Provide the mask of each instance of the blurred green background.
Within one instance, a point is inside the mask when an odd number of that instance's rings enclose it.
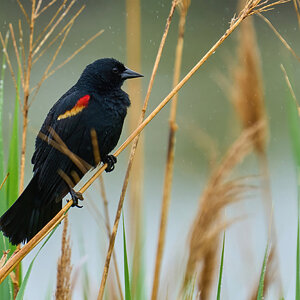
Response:
[[[178,124],[173,191],[162,277],[166,285],[177,288],[176,280],[183,270],[187,248],[188,230],[193,220],[199,198],[210,172],[207,154],[201,143],[199,131],[203,131],[215,141],[221,157],[240,132],[240,126],[233,108],[220,84],[220,75],[229,78],[236,61],[237,32],[234,32],[179,93],[178,114]],[[274,206],[283,288],[286,299],[292,299],[294,294],[296,246],[297,203],[296,198],[296,178],[287,123],[287,98],[288,92],[280,66],[284,65],[297,95],[300,96],[300,88],[297,83],[300,73],[299,62],[295,60],[265,23],[260,18],[254,17],[263,70],[265,98],[270,131],[268,150]],[[90,0],[76,2],[72,10],[76,11],[84,2],[87,6],[74,25],[56,64],[62,62],[79,46],[100,29],[105,29],[104,33],[85,49],[74,59],[45,82],[30,110],[25,183],[30,180],[32,172],[30,161],[34,148],[35,137],[49,109],[62,94],[75,83],[84,67],[91,62],[102,57],[115,57],[126,64],[126,9],[124,1],[102,1]],[[261,267],[267,236],[259,190],[249,196],[246,200],[227,209],[228,218],[244,215],[245,220],[236,222],[228,231],[226,244],[223,292],[223,299],[246,299],[254,286]],[[168,105],[145,129],[144,232],[144,241],[147,296],[151,288],[158,231],[168,133]],[[182,65],[182,78],[227,29],[230,21],[236,11],[237,1],[228,0],[192,1],[187,18]],[[107,244],[105,229],[99,227],[90,212],[89,198],[101,205],[97,184],[86,193],[83,209],[71,209],[70,216],[72,243],[72,258],[75,270],[87,265],[91,281],[91,300],[97,295]],[[157,51],[172,1],[141,1],[141,37],[143,86],[142,95],[145,95]],[[26,291],[27,299],[43,299],[47,294],[52,295],[56,277],[56,264],[60,250],[61,227],[38,256]],[[174,58],[177,35],[178,14],[175,12],[149,103],[148,112],[152,111],[172,88]],[[293,5],[289,2],[265,14],[290,44],[296,53],[300,53],[299,30]],[[121,154],[115,172],[104,175],[108,195],[110,213],[113,220],[121,190],[128,155],[128,151]],[[12,117],[15,92],[7,69],[5,85],[4,122],[4,142],[7,148],[12,125]],[[16,27],[19,18],[24,19],[16,1],[1,0],[0,25],[2,34],[6,32],[10,21]],[[260,173],[255,157],[250,156],[236,174],[251,175]],[[55,49],[51,49],[33,69],[32,83],[37,82]],[[117,256],[122,266],[122,235],[117,235]],[[79,278],[73,299],[81,299],[82,285]],[[41,29],[46,25],[47,15],[43,15],[38,24]],[[129,133],[126,123],[120,142],[124,141]],[[80,255],[80,242],[85,249],[85,256]],[[25,268],[31,261],[33,254],[25,259]],[[24,4],[25,9],[30,10],[30,2]],[[170,270],[174,270],[174,276],[169,276]],[[9,52],[13,55],[13,49],[10,44]],[[271,292],[267,299],[273,299]]]

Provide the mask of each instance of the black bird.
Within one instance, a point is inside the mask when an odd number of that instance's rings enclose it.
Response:
[[[65,93],[54,105],[49,112],[43,124],[36,140],[35,149],[32,160],[34,175],[27,187],[16,201],[0,218],[0,229],[13,245],[28,241],[40,230],[58,213],[62,206],[62,199],[69,191],[73,200],[73,206],[78,206],[78,200],[82,196],[74,192],[72,181],[65,178],[80,179],[91,168],[96,166],[100,161],[96,161],[91,134],[93,129],[96,133],[101,161],[108,164],[106,171],[113,171],[116,158],[109,154],[117,144],[122,130],[123,124],[130,102],[128,95],[121,88],[124,80],[143,76],[127,68],[117,60],[110,58],[98,59],[86,67],[76,84]],[[55,148],[50,141],[58,141],[57,135],[70,151],[83,162],[84,168],[71,159],[71,155]]]

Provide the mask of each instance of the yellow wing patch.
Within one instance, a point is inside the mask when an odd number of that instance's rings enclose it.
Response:
[[[57,120],[65,119],[69,117],[74,116],[81,112],[86,106],[87,108],[88,102],[89,104],[90,96],[88,95],[86,95],[81,98],[80,98],[72,109],[68,110],[64,113],[58,116]]]

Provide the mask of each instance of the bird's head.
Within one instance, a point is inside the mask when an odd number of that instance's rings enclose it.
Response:
[[[143,77],[144,76],[127,68],[120,62],[115,59],[111,58],[102,58],[104,59],[99,59],[88,65],[83,72],[79,80],[81,84],[91,84],[101,90],[112,89],[121,87],[124,81],[131,78]]]

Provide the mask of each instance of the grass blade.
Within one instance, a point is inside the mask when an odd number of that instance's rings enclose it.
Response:
[[[263,263],[261,271],[260,279],[259,284],[257,296],[257,300],[263,300],[264,296],[263,297],[264,289],[264,283],[266,268],[268,259],[269,249],[269,244],[267,244],[264,257]]]
[[[299,181],[300,177],[300,132],[299,113],[300,113],[296,98],[289,79],[287,74],[283,66],[281,67],[285,76],[286,82],[289,89],[289,92],[287,97],[288,101],[288,122],[291,139],[292,143],[292,147],[295,161],[297,165],[297,170],[298,196],[297,194],[298,202],[298,210],[297,231],[297,242],[296,265],[296,284],[295,299],[300,300],[300,223],[300,189]]]
[[[1,182],[4,178],[4,157],[3,136],[3,131],[2,127],[3,119],[2,121],[3,116],[3,112],[4,92],[4,81],[5,77],[6,61],[6,57],[3,52],[2,62],[0,68],[0,180]],[[0,213],[4,212],[6,207],[3,207],[4,199],[4,188],[0,193]],[[8,38],[8,34],[5,40],[5,47],[7,44]]]
[[[3,131],[2,127],[3,119],[3,113],[4,91],[4,83],[5,75],[6,61],[6,57],[3,53],[0,69],[0,181],[2,182],[4,178],[4,158],[3,135]],[[13,299],[13,295],[12,284],[9,276],[0,286],[0,299]],[[0,191],[0,214],[4,213],[7,209],[7,204],[5,200],[5,193],[7,185],[7,181]],[[8,243],[6,239],[0,231],[0,253],[8,249]],[[7,45],[8,37],[8,33],[5,39],[5,45]]]
[[[297,237],[297,256],[296,261],[297,259],[296,268],[296,292],[295,299],[298,300],[300,299],[300,273],[299,275],[300,269],[300,255],[299,238],[299,212],[298,215],[298,220]]]
[[[126,239],[125,230],[124,213],[122,214],[123,218],[123,238],[124,256],[124,271],[125,289],[125,300],[131,300],[130,282],[129,273],[128,263],[127,254]]]
[[[224,256],[225,242],[225,231],[223,237],[222,251],[221,256],[221,260],[219,272],[218,291],[217,289],[217,300],[220,300],[221,290],[222,281],[223,269]]]
[[[300,226],[299,222],[300,216],[299,209],[300,211],[300,187],[299,183],[300,173],[299,166],[298,169],[298,211],[297,230],[297,244],[296,263],[296,287],[295,300],[300,300]]]
[[[9,150],[8,167],[8,171],[7,171],[10,175],[7,181],[7,207],[10,207],[18,197],[19,183],[19,128],[18,130],[19,122],[19,105],[17,95],[15,101],[15,106],[13,124],[13,128],[10,143]],[[20,75],[18,75],[18,90],[20,87]]]
[[[40,248],[34,257],[29,266],[22,283],[20,287],[20,289],[15,300],[22,300],[24,296],[25,289],[30,275],[34,262],[38,255],[42,249],[46,244],[51,237],[53,233],[54,233],[57,227],[55,228],[54,228]]]

